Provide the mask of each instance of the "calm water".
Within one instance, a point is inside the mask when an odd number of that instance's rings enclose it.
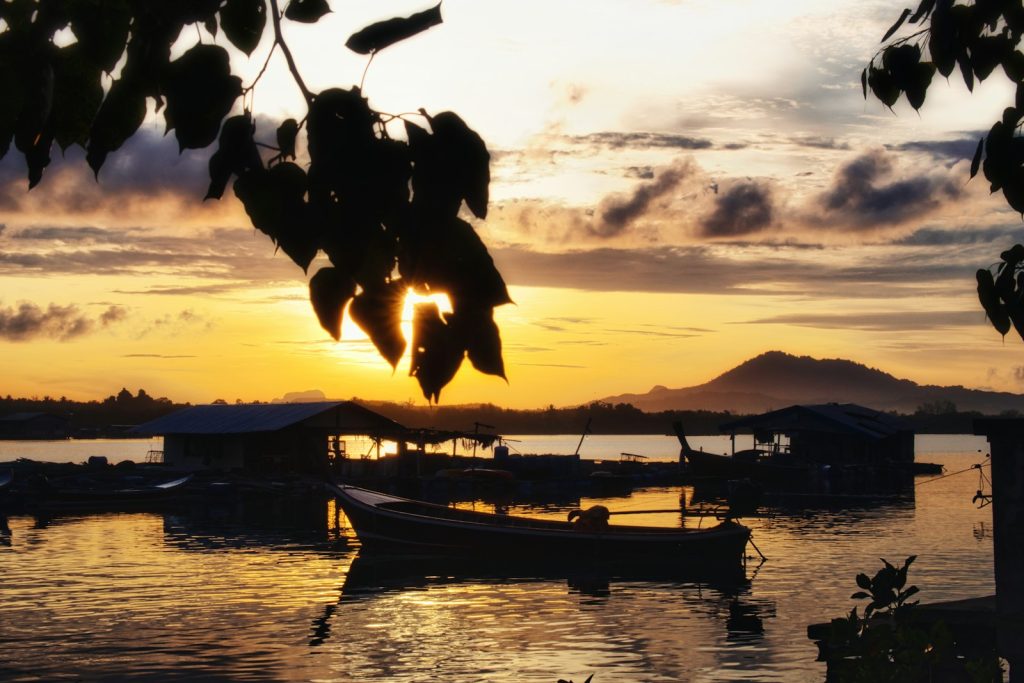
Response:
[[[745,583],[735,586],[683,580],[627,580],[594,576],[585,566],[570,576],[539,576],[531,572],[494,573],[374,564],[356,556],[358,543],[330,505],[285,499],[246,505],[233,501],[160,513],[62,516],[50,519],[21,516],[9,518],[10,535],[0,534],[0,679],[172,680],[176,678],[287,681],[556,681],[559,677],[581,681],[593,672],[593,683],[656,681],[821,681],[825,671],[805,633],[807,624],[847,613],[857,571],[875,572],[881,556],[894,561],[918,554],[910,576],[927,602],[992,593],[991,513],[971,505],[979,476],[973,471],[928,483],[919,477],[915,503],[844,511],[784,511],[748,522],[768,562],[748,564]],[[566,501],[561,505],[513,506],[511,512],[562,517],[568,508],[600,502],[615,510],[674,508],[691,488],[647,489],[626,497]],[[919,455],[955,471],[981,461],[986,442],[974,437],[918,437]],[[658,456],[658,437],[587,437],[611,455],[624,451]],[[678,525],[678,514],[630,516],[630,522]],[[572,451],[579,437],[564,437],[559,452]],[[64,459],[82,460],[77,451]]]

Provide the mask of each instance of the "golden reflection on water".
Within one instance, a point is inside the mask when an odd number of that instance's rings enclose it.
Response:
[[[991,524],[991,508],[976,510],[970,503],[976,481],[954,477],[919,487],[915,503],[842,510],[776,510],[770,515],[746,520],[769,562],[747,568],[748,583],[732,586],[668,579],[625,580],[581,570],[578,574],[476,572],[443,567],[421,572],[412,563],[376,564],[356,555],[357,545],[344,515],[331,503],[259,500],[249,507],[237,501],[161,513],[10,517],[10,546],[0,546],[0,680],[75,678],[91,680],[194,678],[198,679],[375,681],[482,680],[551,683],[561,677],[581,681],[594,672],[594,683],[690,680],[820,681],[824,673],[805,634],[807,625],[849,612],[856,572],[876,570],[879,556],[894,560],[919,554],[911,576],[925,602],[991,593],[991,536],[977,530]],[[681,493],[691,511],[695,508],[692,489],[667,488],[636,491],[631,496],[578,498],[556,503],[508,503],[498,506],[512,513],[563,519],[568,509],[601,503],[614,511],[679,508]],[[678,513],[622,516],[625,523],[679,526]],[[950,471],[971,464],[952,457]],[[475,503],[475,509],[494,509],[495,505]]]

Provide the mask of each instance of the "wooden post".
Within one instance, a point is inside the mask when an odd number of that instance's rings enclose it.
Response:
[[[974,420],[974,433],[986,436],[990,445],[991,465],[994,567],[998,624],[998,652],[1010,664],[1010,682],[1024,681],[1024,418],[991,418]]]

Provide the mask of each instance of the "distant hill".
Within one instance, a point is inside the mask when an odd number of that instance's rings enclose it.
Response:
[[[960,412],[975,411],[987,414],[997,414],[1010,410],[1024,411],[1024,395],[969,389],[960,386],[946,387],[919,384],[852,361],[839,359],[817,359],[807,356],[798,357],[778,351],[770,351],[749,360],[704,384],[687,388],[671,389],[657,385],[645,394],[623,394],[600,399],[610,403],[628,403],[647,412],[678,410],[730,411],[734,413],[759,413],[798,403],[854,402],[880,410],[912,413],[925,403],[952,402]]]

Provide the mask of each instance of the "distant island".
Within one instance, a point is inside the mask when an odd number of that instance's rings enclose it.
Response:
[[[668,434],[672,421],[681,420],[690,434],[718,434],[718,426],[741,415],[761,413],[795,404],[853,403],[906,416],[918,433],[971,433],[973,419],[984,416],[1020,416],[1024,411],[1024,395],[972,389],[921,385],[848,360],[800,357],[773,350],[749,360],[706,383],[693,387],[674,389],[658,386],[643,394],[619,394],[578,406],[511,409],[488,404],[424,406],[352,398],[408,427],[472,432],[478,423],[481,431],[502,434],[579,434],[589,422],[591,434]],[[102,400],[79,402],[62,397],[0,398],[0,422],[7,416],[30,413],[45,413],[66,417],[68,434],[77,437],[122,437],[129,427],[191,405],[153,397],[141,389],[134,394],[126,388]],[[273,402],[330,401],[321,390],[295,392]]]

